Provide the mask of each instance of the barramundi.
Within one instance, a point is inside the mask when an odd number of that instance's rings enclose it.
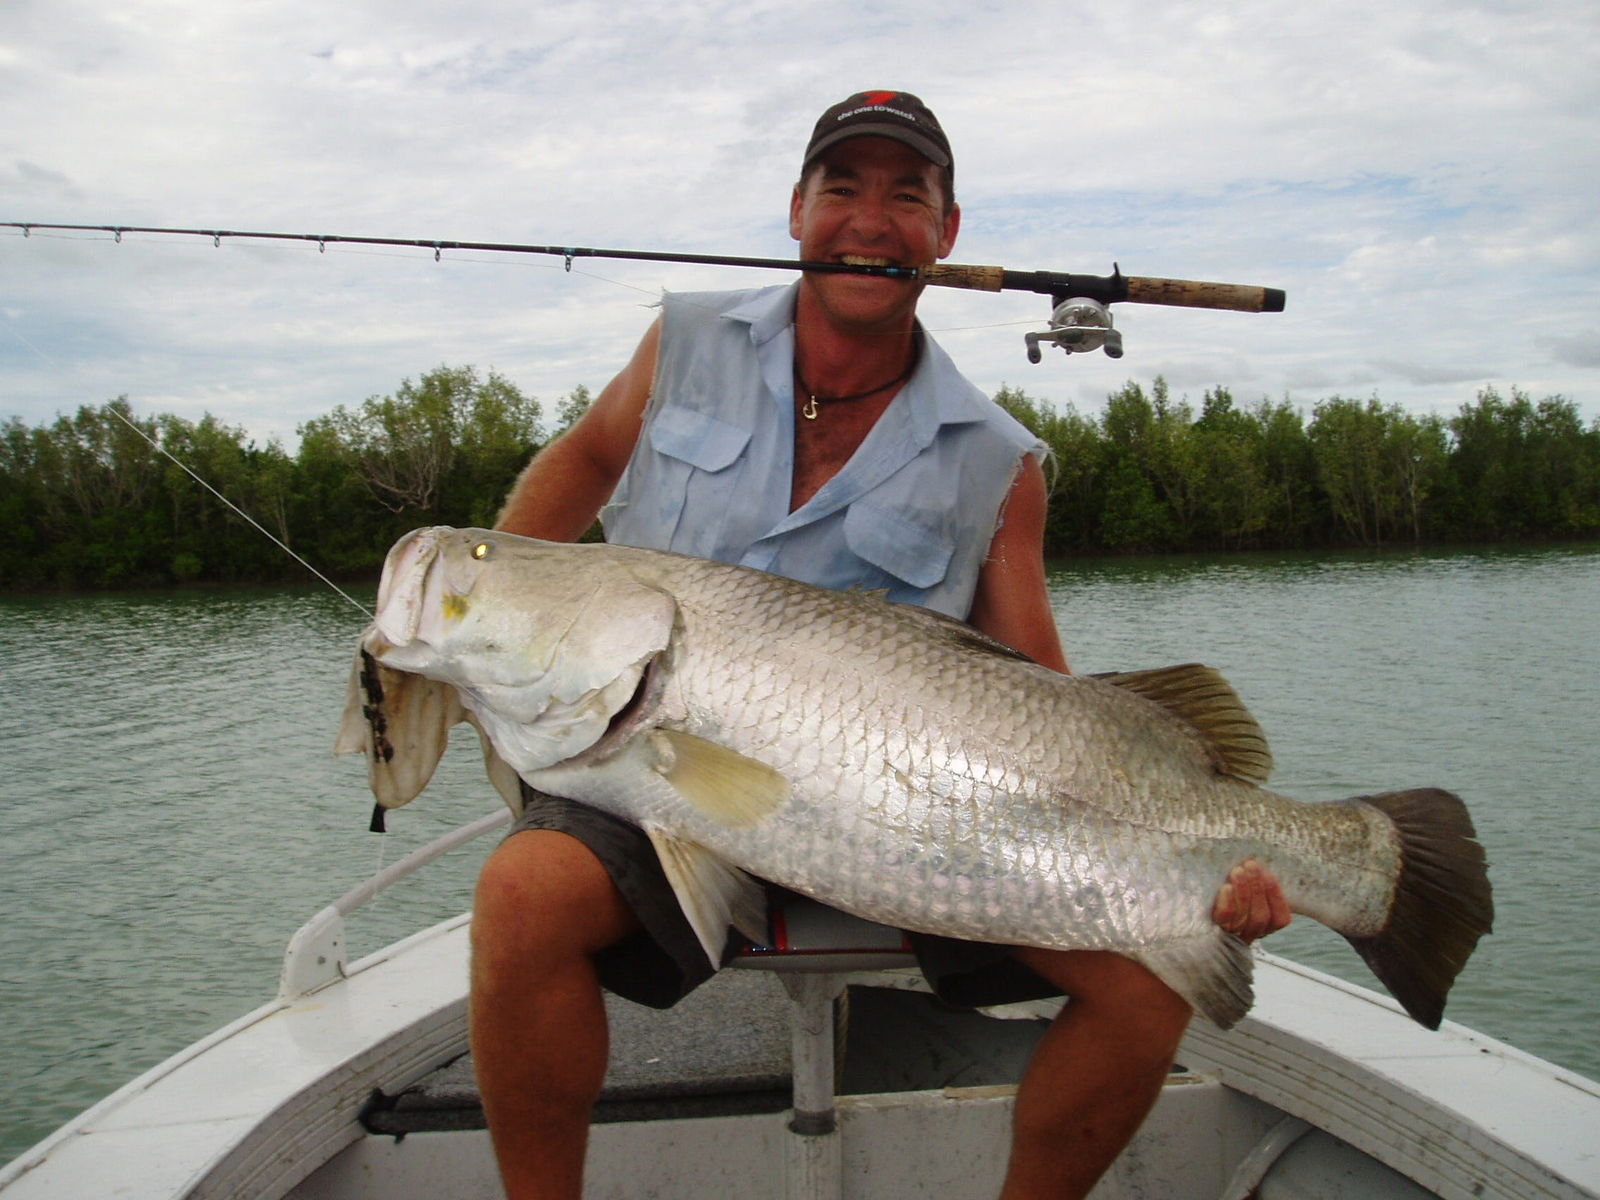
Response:
[[[404,805],[425,787],[455,722],[478,728],[492,780],[514,810],[521,804],[518,782],[616,814],[646,831],[709,958],[719,961],[731,926],[760,936],[764,879],[870,920],[925,933],[1011,945],[1112,950],[1142,963],[1218,1026],[1232,1026],[1251,1005],[1250,948],[1210,919],[1215,894],[1235,863],[1254,856],[1277,876],[1291,908],[1344,934],[1414,1019],[1437,1028],[1449,988],[1493,918],[1486,859],[1464,804],[1450,792],[1428,787],[1308,804],[1265,789],[1272,758],[1258,725],[1217,671],[1194,664],[1092,677],[1054,673],[957,621],[869,593],[832,591],[738,566],[628,547],[547,543],[486,530],[433,527],[407,534],[387,556],[375,618],[361,638],[338,749],[364,752],[379,805]]]

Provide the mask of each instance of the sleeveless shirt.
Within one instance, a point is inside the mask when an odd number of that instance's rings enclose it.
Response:
[[[915,603],[965,620],[1000,511],[1025,454],[1044,455],[1044,445],[962,376],[942,349],[925,335],[918,367],[845,466],[800,508],[790,513],[795,413],[793,378],[795,285],[731,292],[665,295],[657,370],[640,437],[617,489],[602,514],[607,540],[741,564],[832,588],[884,589],[891,600]]]

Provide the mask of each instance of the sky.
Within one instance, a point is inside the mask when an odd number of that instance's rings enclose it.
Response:
[[[0,0],[0,221],[166,226],[793,257],[786,207],[810,128],[824,107],[859,89],[914,91],[938,113],[953,143],[963,229],[950,261],[1039,270],[1213,280],[1285,289],[1285,313],[1252,314],[1116,305],[1126,355],[1025,356],[1024,333],[1045,328],[1051,303],[1039,295],[929,289],[922,319],[979,387],[1019,386],[1041,401],[1095,415],[1111,390],[1161,377],[1191,403],[1220,384],[1243,403],[1286,400],[1306,410],[1337,394],[1451,416],[1485,387],[1572,399],[1588,421],[1600,419],[1600,12],[1593,0],[1362,0],[1294,5],[1256,0],[1089,5],[971,0],[788,3],[660,0],[649,6],[485,0],[258,0]],[[555,258],[268,243],[0,229],[0,417],[37,425],[125,394],[137,412],[215,417],[293,447],[299,424],[447,365],[496,371],[553,410],[577,384],[598,390],[628,359],[662,291],[749,287],[793,278],[785,272]]]

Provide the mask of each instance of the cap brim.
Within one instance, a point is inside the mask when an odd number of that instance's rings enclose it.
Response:
[[[810,147],[804,165],[808,166],[823,152],[842,141],[861,136],[880,136],[890,138],[908,146],[936,165],[942,167],[951,167],[950,156],[930,139],[899,124],[876,124],[869,122],[861,122],[839,129],[819,139]]]

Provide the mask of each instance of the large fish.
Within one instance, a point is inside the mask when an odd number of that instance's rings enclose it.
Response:
[[[876,922],[954,937],[1041,947],[1110,949],[1141,962],[1220,1027],[1233,1024],[1251,1005],[1249,948],[1211,921],[1212,899],[1233,865],[1254,855],[1275,873],[1292,908],[1345,934],[1413,1018],[1437,1028],[1448,989],[1493,917],[1485,858],[1462,802],[1436,788],[1393,792],[1328,803],[1301,803],[1262,788],[1272,762],[1260,729],[1218,673],[1196,665],[1092,678],[1055,674],[952,620],[866,594],[835,592],[735,566],[626,547],[545,543],[492,531],[435,527],[410,533],[388,555],[375,620],[362,636],[338,749],[366,753],[374,795],[385,808],[407,803],[425,786],[455,721],[477,726],[495,784],[515,810],[520,804],[517,781],[618,814],[646,830],[709,957],[718,959],[730,925],[760,930],[760,876]]]

